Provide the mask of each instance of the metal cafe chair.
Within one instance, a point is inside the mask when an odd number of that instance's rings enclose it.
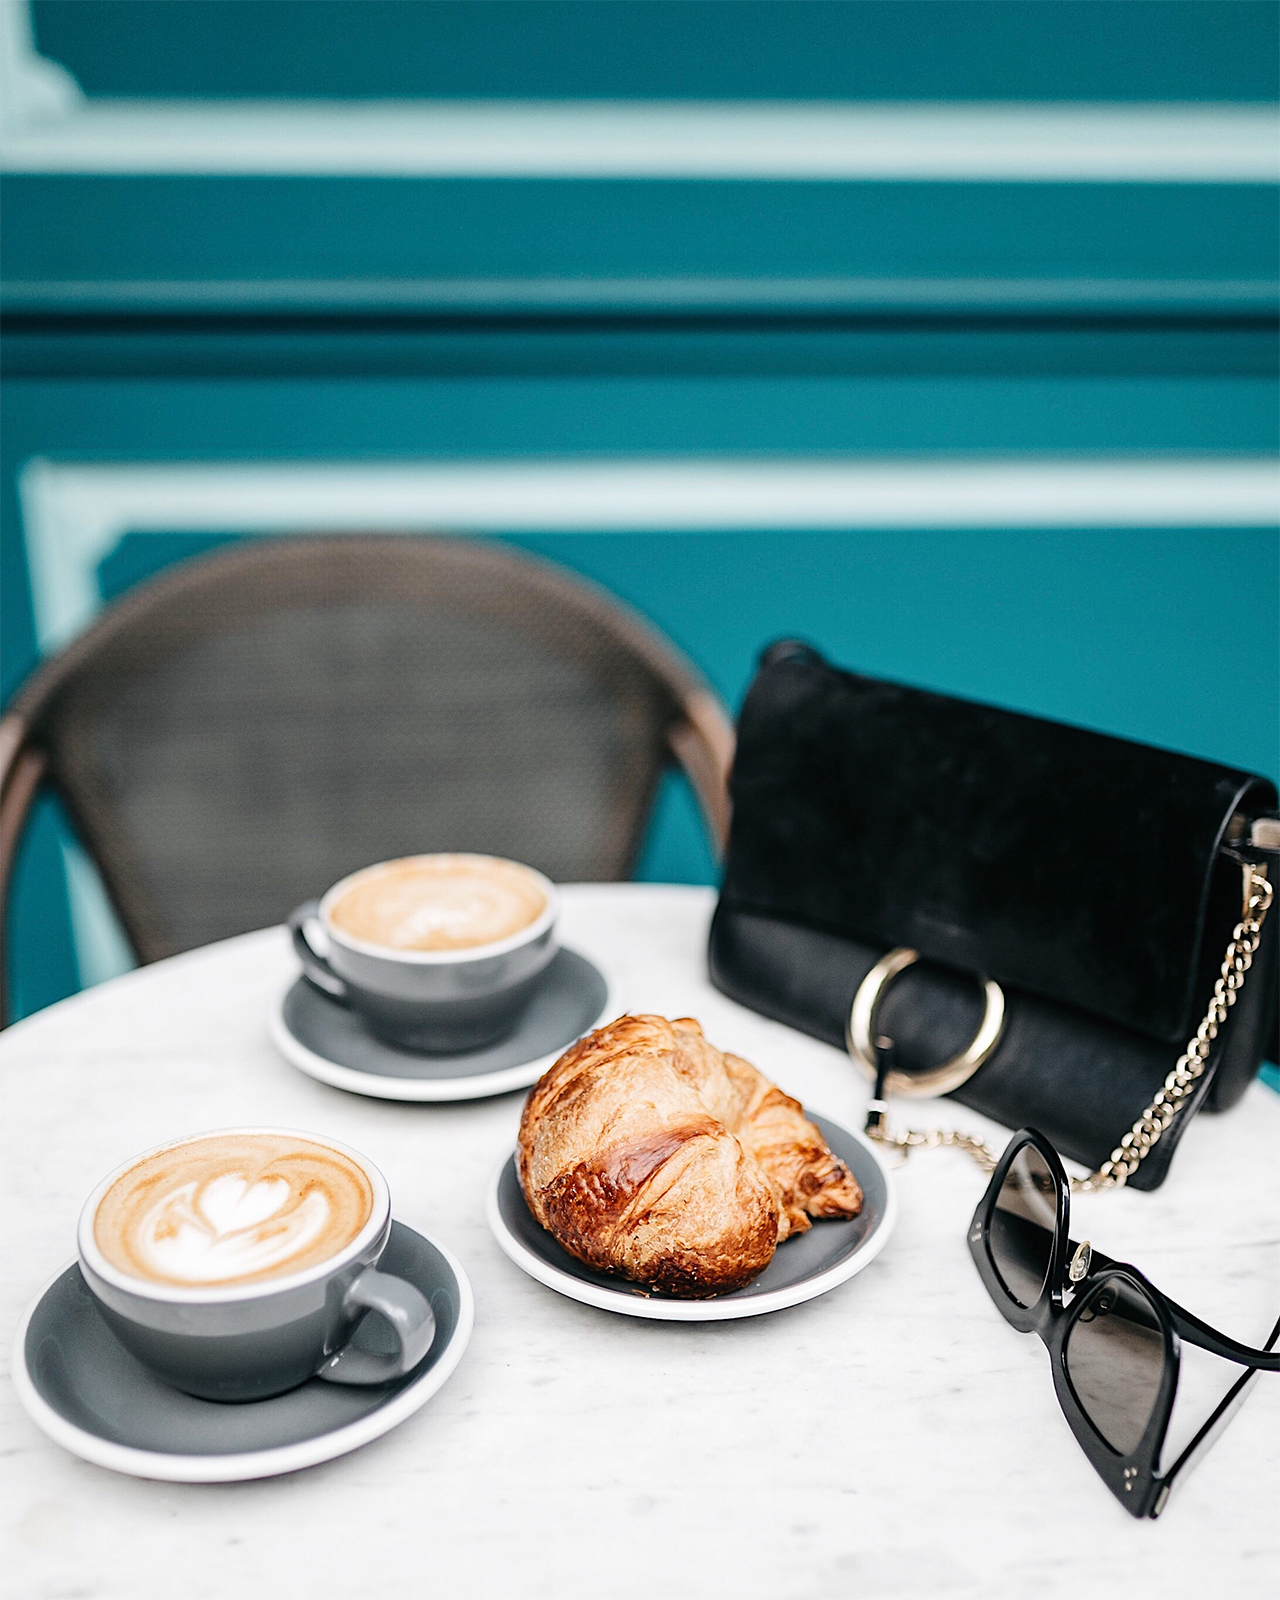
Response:
[[[602,590],[548,563],[484,540],[365,534],[258,540],[178,565],[119,599],[82,635],[32,673],[0,718],[0,927],[5,927],[15,851],[39,786],[56,790],[96,865],[135,954],[142,963],[283,919],[292,907],[364,863],[427,850],[479,851],[522,859],[557,880],[621,881],[633,870],[663,767],[673,759],[687,773],[716,847],[725,841],[733,731],[724,707],[697,671],[661,634]]]

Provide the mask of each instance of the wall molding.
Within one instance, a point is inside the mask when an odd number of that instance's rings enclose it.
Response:
[[[0,151],[8,133],[39,125],[46,120],[61,122],[73,117],[83,100],[80,88],[70,73],[59,64],[40,55],[35,47],[29,0],[0,0]]]
[[[1280,179],[1280,124],[1276,106],[1246,103],[1114,103],[730,101],[268,101],[130,100],[85,97],[66,69],[35,51],[28,0],[0,0],[0,169],[16,173],[738,179],[947,181],[1274,182]]]
[[[818,102],[198,102],[76,100],[57,113],[26,118],[4,128],[0,165],[9,172],[44,173],[468,177],[1087,182],[1264,183],[1280,180],[1280,144],[1276,108],[1260,104],[854,103]]]
[[[97,565],[127,532],[213,531],[269,534],[294,531],[626,532],[884,528],[980,529],[1002,527],[1205,527],[1270,525],[1280,520],[1280,470],[1270,458],[1101,458],[985,460],[859,460],[789,457],[778,462],[753,458],[344,463],[315,462],[82,463],[31,459],[20,472],[18,483],[38,642],[45,653],[70,639],[98,610]]]

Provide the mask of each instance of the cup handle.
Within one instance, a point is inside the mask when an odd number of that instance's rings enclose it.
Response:
[[[356,1349],[350,1343],[328,1358],[315,1376],[327,1382],[352,1385],[377,1385],[408,1374],[426,1355],[434,1340],[435,1316],[427,1300],[415,1287],[404,1280],[369,1267],[354,1281],[345,1298],[344,1308],[352,1313],[364,1308],[377,1313],[390,1325],[399,1346],[398,1351],[388,1354]]]
[[[332,969],[325,954],[315,948],[312,940],[317,938],[327,944],[327,936],[319,917],[319,901],[312,900],[296,908],[289,917],[288,924],[295,951],[301,963],[305,977],[316,987],[329,996],[345,1004],[349,998],[347,985]]]

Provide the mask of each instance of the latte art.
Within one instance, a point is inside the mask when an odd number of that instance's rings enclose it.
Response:
[[[396,950],[447,951],[478,947],[508,939],[536,921],[547,908],[547,897],[536,875],[519,864],[498,858],[460,854],[443,854],[409,858],[380,865],[356,876],[328,909],[327,917],[334,930],[364,942]]]
[[[145,1158],[114,1182],[99,1204],[94,1219],[94,1240],[105,1258],[122,1272],[153,1281],[188,1287],[227,1285],[297,1272],[337,1254],[359,1234],[372,1213],[373,1193],[368,1177],[356,1163],[330,1147],[293,1136],[266,1134],[216,1134],[168,1148]]]

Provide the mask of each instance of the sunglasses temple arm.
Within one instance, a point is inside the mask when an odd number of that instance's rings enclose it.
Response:
[[[1163,1478],[1166,1493],[1157,1504],[1161,1510],[1168,1491],[1179,1476],[1189,1470],[1213,1442],[1242,1402],[1249,1387],[1256,1379],[1260,1369],[1254,1366],[1239,1377]],[[1271,1350],[1280,1335],[1280,1321],[1276,1322],[1264,1348]]]
[[[1238,1342],[1218,1332],[1161,1294],[1173,1321],[1174,1328],[1182,1339],[1217,1356],[1261,1371],[1280,1372],[1280,1354],[1273,1350],[1280,1322],[1263,1349],[1257,1349]]]
[[[1175,1329],[1184,1340],[1219,1357],[1263,1371],[1280,1371],[1280,1354],[1272,1351],[1277,1335],[1276,1330],[1262,1349],[1251,1347],[1220,1333],[1173,1301],[1161,1291],[1157,1292],[1171,1315]],[[1119,1265],[1116,1261],[1097,1249],[1091,1249],[1090,1268],[1095,1273]],[[1077,1242],[1069,1238],[1067,1247],[1069,1256],[1077,1247]]]

